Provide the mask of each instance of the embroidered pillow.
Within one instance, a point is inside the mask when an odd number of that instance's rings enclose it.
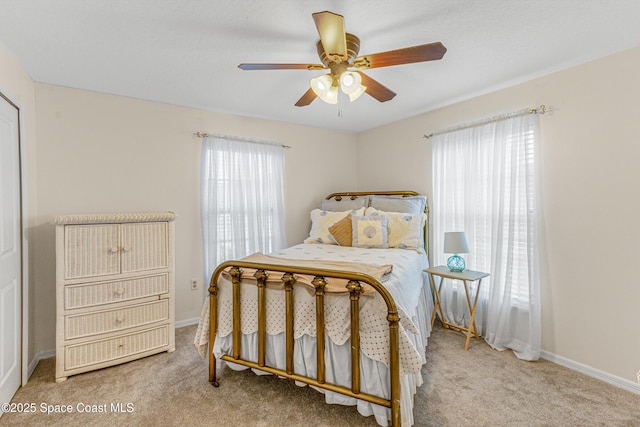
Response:
[[[361,208],[354,211],[335,212],[325,211],[318,209],[312,210],[310,215],[312,223],[309,237],[303,241],[305,243],[315,243],[336,245],[337,243],[330,234],[329,227],[353,213],[361,216],[364,212],[365,208]]]
[[[346,217],[329,227],[329,231],[334,240],[341,246],[352,246],[352,220],[351,215],[346,216]]]
[[[388,239],[390,248],[411,249],[420,248],[424,247],[424,229],[427,217],[425,213],[417,213],[413,214],[393,212],[386,212],[369,207],[366,211],[366,215],[371,216],[385,216],[388,220]]]
[[[380,215],[372,216],[352,215],[352,246],[356,247],[375,248],[388,248],[387,217]]]

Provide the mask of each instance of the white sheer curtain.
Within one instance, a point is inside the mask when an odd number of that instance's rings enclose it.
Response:
[[[205,275],[208,280],[216,266],[223,261],[240,258],[256,252],[270,253],[286,246],[286,240],[284,220],[284,176],[285,148],[279,145],[247,141],[225,137],[205,137],[202,142],[201,161],[201,214],[203,234]]]
[[[479,332],[492,347],[501,350],[509,348],[521,359],[534,360],[539,357],[541,332],[539,254],[537,228],[539,213],[536,201],[536,142],[538,138],[538,115],[520,113],[489,121],[432,137],[434,196],[432,212],[434,216],[434,260],[437,265],[445,264],[449,254],[443,254],[444,233],[448,231],[465,231],[469,242],[470,253],[462,256],[467,260],[467,269],[488,272],[492,275],[483,280],[476,315]],[[443,287],[443,305],[449,321],[468,326],[469,318],[462,283]]]

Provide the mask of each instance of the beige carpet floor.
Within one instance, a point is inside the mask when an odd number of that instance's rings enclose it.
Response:
[[[224,369],[220,388],[214,388],[207,382],[207,362],[199,357],[192,343],[195,325],[177,330],[176,338],[177,350],[110,368],[74,376],[59,384],[54,382],[54,358],[41,361],[27,385],[18,391],[12,402],[25,404],[36,403],[36,413],[7,413],[0,418],[0,425],[13,426],[329,426],[376,426],[374,419],[360,416],[354,408],[325,404],[321,394],[307,387],[299,387],[287,380],[255,375],[248,371],[238,372]],[[437,323],[427,348],[428,360],[422,371],[426,381],[415,396],[415,426],[640,426],[640,396],[583,375],[547,361],[527,362],[517,360],[510,351],[496,352],[482,341],[472,343],[468,352],[463,351],[464,339],[458,332],[444,330]],[[73,413],[51,414],[41,411],[49,405],[71,405]],[[106,413],[79,413],[78,407],[91,409],[91,404],[97,409],[106,407]],[[111,404],[122,404],[123,413],[111,413]]]

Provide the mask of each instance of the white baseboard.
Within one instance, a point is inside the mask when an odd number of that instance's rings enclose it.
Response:
[[[32,374],[37,366],[40,360],[46,359],[55,356],[55,350],[45,350],[37,353],[29,364],[28,369],[28,373],[27,378],[30,378]],[[193,318],[174,322],[175,328],[179,328],[193,325],[199,323],[199,317]]]
[[[187,319],[175,322],[175,328],[180,328],[193,325],[198,324],[200,319],[199,317],[194,317],[196,318]]]
[[[37,352],[33,359],[29,364],[28,369],[28,373],[27,378],[30,378],[32,374],[37,366],[40,360],[46,359],[55,356],[55,350],[47,350],[43,351]]]
[[[636,394],[640,394],[640,384],[637,384],[632,381],[624,379],[594,368],[549,352],[542,350],[540,356],[542,358],[562,366],[613,385],[619,388],[632,392]]]

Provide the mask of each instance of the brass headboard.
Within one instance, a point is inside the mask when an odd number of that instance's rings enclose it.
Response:
[[[352,201],[361,196],[380,195],[389,196],[389,195],[406,197],[411,196],[416,196],[421,195],[414,191],[371,191],[369,192],[342,192],[332,193],[325,197],[326,200],[334,199],[340,201],[344,197],[349,197]],[[425,208],[425,213],[427,217],[424,230],[424,248],[427,256],[429,255],[428,248],[429,242],[428,238],[429,236],[429,214],[428,199]]]

